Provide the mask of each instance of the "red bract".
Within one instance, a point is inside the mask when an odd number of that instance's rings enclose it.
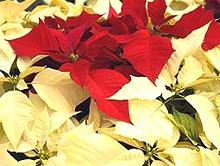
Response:
[[[166,4],[165,0],[155,0],[152,2],[148,2],[148,12],[149,16],[151,19],[152,24],[156,27],[162,25],[165,21],[165,17],[164,15],[167,7]]]
[[[169,38],[151,35],[150,34],[146,32],[144,36],[138,37],[134,37],[131,41],[126,44],[124,48],[124,52],[122,57],[126,58],[134,67],[138,72],[146,76],[153,82],[154,82],[165,64],[170,57],[170,56],[174,51],[171,42]]]
[[[64,20],[56,16],[53,17],[55,18],[50,17],[46,17],[44,21],[47,25],[50,28],[64,30],[68,31],[69,29],[73,29],[84,24],[86,24],[88,28],[89,27],[97,21],[101,16],[97,14],[90,14],[84,11],[77,17],[68,17],[67,20]]]
[[[213,13],[212,11],[204,10],[201,6],[194,10],[188,13],[183,15],[180,20],[177,21],[174,25],[164,24],[167,21],[173,17],[175,16],[173,16],[166,18],[164,18],[165,11],[166,7],[165,0],[156,0],[153,2],[149,2],[148,5],[148,11],[149,15],[151,18],[152,22],[157,30],[163,33],[176,36],[182,38],[186,37],[188,35],[194,30],[199,28],[210,22],[213,18]]]
[[[123,0],[123,5],[121,11],[122,11],[121,14],[122,16],[126,16],[127,15],[132,16],[137,26],[142,27],[142,28],[146,26],[144,25],[147,25],[148,20],[147,19],[147,14],[145,4],[146,6],[146,0]]]
[[[59,70],[63,71],[70,72],[70,75],[72,79],[73,80],[77,83],[83,87],[85,86],[88,79],[89,79],[88,75],[89,77],[89,69],[92,63],[85,59],[82,59],[78,60],[74,63],[66,63],[62,65],[59,69]]]
[[[207,51],[215,47],[220,44],[220,26],[216,21],[212,21],[210,25],[209,26],[208,31],[207,31],[203,42],[202,45],[203,50]]]
[[[74,29],[69,30],[67,33],[65,33],[55,29],[48,28],[46,24],[41,21],[40,22],[37,26],[33,28],[31,32],[24,36],[20,38],[8,41],[18,56],[26,56],[33,57],[37,55],[42,54],[50,55],[53,59],[58,61],[61,62],[66,62],[70,61],[70,57],[71,53],[74,53],[76,48],[79,43],[80,40],[84,33],[85,29],[85,25],[82,25]]]
[[[166,33],[180,37],[184,38],[194,30],[199,28],[210,22],[213,19],[213,15],[212,11],[207,11],[202,8],[202,6],[201,6],[196,9],[188,13],[183,15],[182,18],[173,25],[165,25],[160,28],[161,31],[165,33]]]
[[[93,35],[87,40],[81,43],[81,44],[77,52],[78,56],[81,57],[86,58],[92,60],[101,54],[104,56],[106,55],[106,51],[114,51],[117,47],[118,46],[117,41],[112,38],[109,36],[107,31],[102,31]]]
[[[90,92],[91,96],[95,99],[98,106],[102,111],[103,112],[112,117],[123,121],[130,122],[128,107],[128,101],[118,101],[110,100],[106,99],[114,94],[125,84],[129,82],[129,79],[128,79],[121,74],[115,71],[116,70],[106,69],[98,69],[90,72],[90,78],[86,85],[86,89]]]

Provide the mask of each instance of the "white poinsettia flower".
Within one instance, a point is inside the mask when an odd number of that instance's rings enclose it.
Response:
[[[140,141],[143,141],[153,146],[156,141],[157,143],[157,147],[161,149],[165,149],[174,146],[177,142],[179,138],[180,134],[179,131],[175,125],[168,119],[166,114],[168,114],[166,107],[159,101],[155,100],[149,101],[151,100],[132,100],[130,101],[129,102],[129,112],[132,124],[130,124],[123,122],[116,122],[115,133],[126,137],[133,138],[134,138]]]
[[[71,128],[67,129],[65,124],[65,126],[60,127],[58,130],[48,137],[47,142],[48,143],[41,146],[39,141],[35,146],[31,148],[27,149],[24,148],[26,147],[20,148],[15,152],[22,152],[29,158],[24,159],[18,162],[6,151],[15,151],[11,147],[10,143],[1,144],[0,147],[1,147],[0,154],[1,154],[0,159],[4,161],[4,165],[11,166],[34,166],[37,164],[42,164],[48,166],[55,166],[66,165],[65,158],[64,159],[65,156],[61,154],[62,155],[56,155],[57,153],[57,148],[58,140],[59,142],[61,136]],[[38,124],[37,128],[35,127],[37,126],[33,127],[38,130],[35,131],[35,134],[39,134],[36,136],[44,136],[41,134],[44,134],[43,129],[42,127],[46,125],[42,125],[42,119]],[[35,160],[31,159],[28,157],[33,157],[38,158]],[[45,138],[43,137],[38,137],[40,142],[40,139]]]
[[[186,88],[191,87],[194,82],[195,82],[205,74],[202,64],[197,59],[192,56],[189,56],[184,59],[183,67],[182,65],[182,67],[178,73],[177,78],[171,76],[170,72],[168,67],[165,67],[160,74],[158,79],[157,79],[155,85],[156,83],[157,87],[161,89],[161,92],[164,98],[166,98],[170,97],[176,93],[179,93],[185,90]],[[171,90],[167,90],[166,86],[170,87]]]
[[[45,56],[39,56],[28,61],[24,63],[24,62],[23,58],[17,58],[16,60],[15,56],[13,56],[9,58],[5,58],[5,60],[3,56],[0,56],[0,59],[3,58],[2,60],[3,60],[0,64],[1,70],[0,79],[0,83],[1,85],[6,82],[8,85],[8,89],[7,87],[6,91],[11,90],[17,89],[20,90],[28,89],[27,83],[24,80],[26,77],[32,74],[37,73],[43,70],[44,70],[45,67],[32,66],[32,64],[33,64]],[[17,75],[13,74],[10,73],[10,70],[13,69],[13,68],[16,63],[17,69],[18,67],[19,72]],[[3,75],[3,72],[6,73],[7,76]]]
[[[17,16],[32,4],[35,0],[25,0],[24,2],[20,3],[19,3],[15,1],[5,0],[7,1],[0,2],[0,24],[4,23],[2,22],[7,22],[7,21],[12,19],[12,18]]]
[[[4,94],[0,99],[0,109],[1,107],[0,116],[1,114],[0,120],[3,126],[1,130],[5,132],[0,135],[2,136],[0,141],[3,142],[3,141],[7,143],[7,148],[6,146],[3,153],[7,154],[7,150],[11,151],[22,152],[28,156],[33,157],[40,156],[40,160],[44,161],[55,155],[57,151],[58,142],[65,132],[76,127],[69,119],[71,115],[69,114],[61,114],[51,110],[40,98],[35,95],[31,95],[29,100],[25,95],[18,91],[11,91]],[[34,161],[26,160],[18,163],[21,165],[36,164],[39,160]],[[52,160],[48,160],[51,166],[51,164],[60,161],[61,159],[56,157]],[[2,138],[5,134],[7,137],[5,141]],[[9,154],[7,160],[13,159]],[[65,162],[62,160],[63,163]]]
[[[138,150],[127,150],[114,139],[106,135],[102,134],[98,134],[93,131],[93,126],[86,126],[82,124],[68,132],[62,137],[58,147],[58,154],[65,154],[66,160],[67,165],[91,166],[97,165],[98,166],[120,166],[118,165],[125,166],[142,166],[144,163],[144,155],[142,151]]]
[[[10,142],[15,149],[16,149],[19,142],[27,126],[28,122],[29,122],[34,119],[33,115],[37,110],[37,109],[26,95],[18,91],[9,91],[1,96],[0,101],[0,121],[2,124],[5,133]]]
[[[93,130],[93,126],[91,125],[88,126],[83,123],[83,124],[66,131],[60,128],[58,131],[60,130],[62,133],[56,141],[52,139],[48,139],[49,142],[41,148],[36,147],[37,151],[35,150],[36,155],[38,155],[39,159],[32,161],[28,160],[24,160],[18,163],[26,165],[40,163],[47,166],[69,165],[90,166],[95,166],[93,165],[102,166],[142,166],[145,161],[145,156],[141,150],[134,149],[128,150],[125,148],[114,139],[106,135],[102,134],[98,134]],[[57,145],[57,148],[54,148],[47,145],[50,144],[51,141],[55,141]],[[30,156],[31,153],[26,152],[25,155]]]
[[[0,32],[4,34],[4,38],[2,39],[12,39],[20,37],[24,35],[30,31],[32,29],[23,26],[24,20],[27,13],[25,10],[27,8],[36,0],[27,0],[21,3],[16,2],[18,1],[13,1],[7,0],[6,1],[0,2]]]
[[[208,140],[212,142],[214,146],[218,149],[220,149],[220,128],[218,118],[218,116],[215,105],[206,97],[199,95],[190,95],[185,98],[196,110],[201,120],[203,130]]]
[[[55,111],[49,107],[47,105],[40,97],[36,94],[29,93],[29,98],[21,92],[17,91],[10,91],[3,94],[0,98],[0,121],[2,125],[2,130],[4,131],[3,136],[6,135],[8,140],[12,145],[12,149],[19,150],[20,152],[24,152],[29,149],[35,147],[37,143],[42,146],[44,145],[50,134],[51,134],[61,127],[71,117],[76,114],[73,110],[69,111],[62,110],[60,111]]]
[[[93,126],[91,125],[88,126],[83,123],[83,124],[66,131],[60,128],[59,130],[63,133],[55,142],[57,144],[57,148],[52,148],[46,144],[40,149],[37,147],[34,153],[40,158],[33,161],[28,159],[22,161],[18,163],[30,166],[37,163],[42,164],[48,166],[69,165],[90,166],[98,165],[96,166],[142,166],[145,161],[145,156],[141,150],[134,149],[128,150],[125,148],[114,139],[106,135],[102,134],[98,134],[93,131]],[[26,155],[29,156],[32,154],[27,152]],[[8,156],[7,160],[13,160]],[[49,142],[54,140],[47,139]]]

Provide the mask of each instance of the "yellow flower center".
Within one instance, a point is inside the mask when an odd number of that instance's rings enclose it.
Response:
[[[79,57],[78,56],[77,54],[71,53],[69,56],[70,61],[73,62],[77,61]]]

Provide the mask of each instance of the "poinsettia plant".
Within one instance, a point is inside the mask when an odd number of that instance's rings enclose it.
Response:
[[[26,10],[35,0],[27,0],[21,3],[15,1],[7,0],[0,3],[0,8],[2,12],[0,16],[0,97],[0,158],[5,166],[18,165],[43,165],[122,166],[162,166],[187,165],[203,166],[220,164],[220,136],[219,117],[220,99],[219,78],[220,66],[219,50],[220,38],[219,33],[220,27],[209,1],[191,0],[187,1],[161,0],[125,0],[121,1],[117,0],[77,0],[73,3],[62,0],[45,1],[42,5],[36,6],[30,11]]]

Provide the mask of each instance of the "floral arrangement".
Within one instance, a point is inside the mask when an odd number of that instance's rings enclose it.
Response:
[[[77,0],[70,2],[63,0],[55,0],[45,1],[40,5],[32,5],[36,0],[26,0],[21,2],[6,0],[0,3],[0,161],[0,165],[9,166],[104,166],[215,166],[220,165],[220,54],[220,26],[218,22],[220,5],[218,0],[122,0]]]

